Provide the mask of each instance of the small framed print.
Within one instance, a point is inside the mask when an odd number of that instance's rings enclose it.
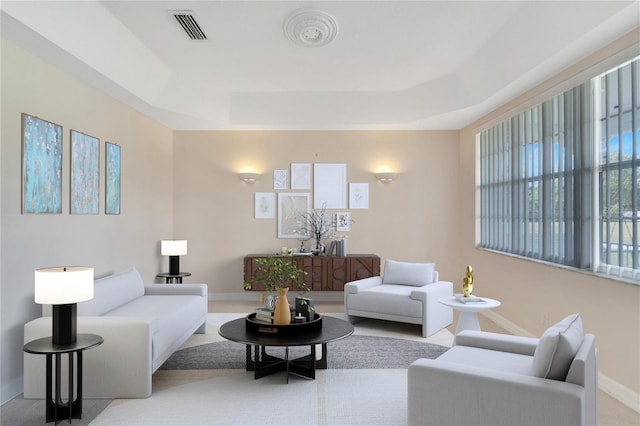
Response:
[[[302,189],[306,190],[311,189],[311,163],[291,163],[291,189]]]
[[[272,192],[255,192],[254,218],[259,219],[271,219],[275,217],[275,194]]]
[[[274,170],[273,183],[274,190],[275,189],[288,189],[288,171],[286,170]]]
[[[337,212],[335,220],[336,226],[336,231],[341,232],[351,231],[351,225],[352,221],[350,212]]]
[[[349,183],[349,209],[369,209],[369,183]]]

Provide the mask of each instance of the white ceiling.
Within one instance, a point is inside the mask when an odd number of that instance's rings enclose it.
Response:
[[[269,129],[458,129],[640,25],[640,1],[173,1],[1,1],[3,36],[176,130]],[[283,31],[284,20],[291,12],[302,7],[314,7],[332,14],[340,25],[336,39],[326,46],[309,48],[291,42]],[[202,41],[189,40],[168,10],[191,10],[209,39]]]

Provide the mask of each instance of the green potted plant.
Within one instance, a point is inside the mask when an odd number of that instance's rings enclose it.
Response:
[[[254,260],[258,266],[254,279],[243,284],[246,291],[254,284],[260,283],[264,285],[266,291],[271,292],[276,291],[278,294],[274,311],[274,324],[281,325],[291,323],[291,318],[287,295],[290,288],[299,291],[305,292],[310,290],[304,279],[307,274],[307,272],[297,267],[292,258],[288,256],[274,256]]]

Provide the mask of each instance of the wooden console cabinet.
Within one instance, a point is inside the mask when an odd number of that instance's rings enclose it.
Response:
[[[352,281],[380,275],[380,259],[377,255],[369,254],[356,254],[343,257],[327,256],[293,256],[292,260],[301,269],[307,272],[305,279],[308,286],[314,291],[343,291],[345,283]],[[248,282],[255,276],[258,266],[254,259],[276,256],[261,254],[251,254],[244,257],[244,282]],[[252,285],[251,290],[264,291],[264,286],[259,283]]]

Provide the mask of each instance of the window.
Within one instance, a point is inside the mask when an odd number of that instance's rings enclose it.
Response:
[[[638,59],[609,72],[598,78],[596,82],[600,87],[599,112],[600,151],[599,184],[599,271],[632,279],[637,280],[640,273],[639,226],[640,150],[640,142],[639,103],[640,93],[638,71]]]
[[[563,93],[481,132],[478,136],[479,144],[480,246],[486,248],[574,267],[618,274],[635,279],[633,271],[637,271],[640,279],[640,251],[638,245],[640,226],[638,207],[640,200],[640,127],[638,123],[638,88],[637,60]],[[599,151],[595,141],[599,141]]]

